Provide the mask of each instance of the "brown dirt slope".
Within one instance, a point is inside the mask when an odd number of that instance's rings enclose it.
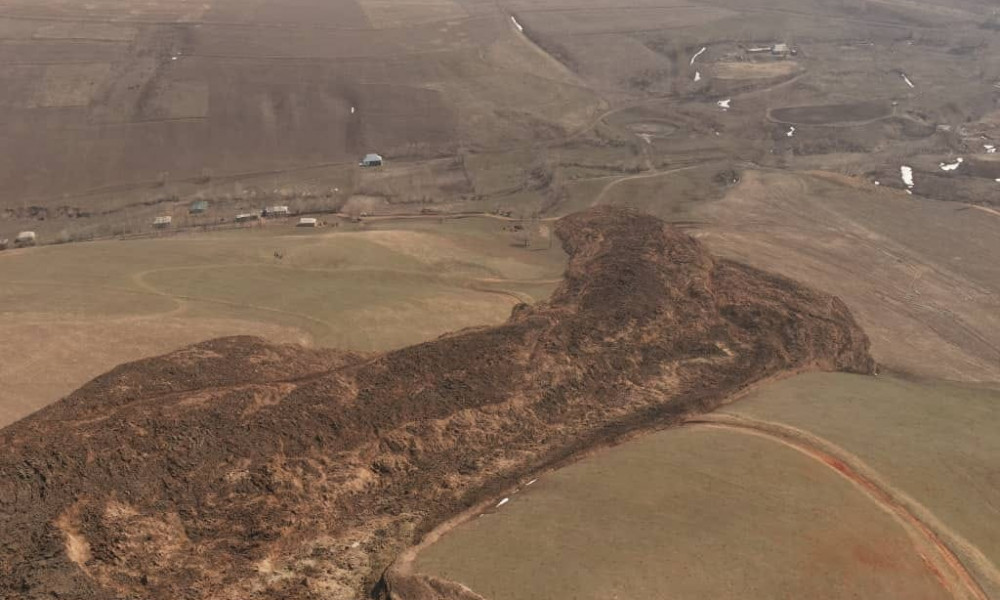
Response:
[[[428,343],[372,357],[271,345],[253,338],[219,339],[159,358],[122,366],[37,414],[0,432],[0,598],[354,598],[371,589],[393,557],[437,524],[505,488],[530,473],[640,429],[662,426],[716,407],[722,399],[756,381],[785,371],[812,368],[868,373],[874,369],[866,338],[840,300],[736,263],[712,259],[695,240],[651,217],[619,209],[602,208],[562,219],[556,230],[571,258],[564,281],[547,304],[518,307],[504,326],[460,332]],[[380,582],[378,592],[386,596],[407,588],[457,597],[446,582]]]

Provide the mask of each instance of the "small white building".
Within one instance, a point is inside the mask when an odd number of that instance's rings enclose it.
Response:
[[[37,237],[35,231],[21,231],[16,237],[14,243],[16,247],[34,246],[37,242]]]
[[[154,228],[162,229],[170,227],[172,223],[172,216],[159,216],[154,219],[153,224]]]
[[[359,165],[363,167],[378,167],[383,165],[383,157],[375,153],[371,153],[366,155]]]
[[[314,228],[319,226],[319,222],[318,219],[310,217],[301,217],[296,226],[299,227],[303,227]]]
[[[245,223],[259,221],[261,216],[257,213],[244,213],[238,214],[235,218],[236,223]]]
[[[284,216],[288,216],[290,213],[288,206],[280,205],[265,208],[263,212],[265,216],[269,217]]]

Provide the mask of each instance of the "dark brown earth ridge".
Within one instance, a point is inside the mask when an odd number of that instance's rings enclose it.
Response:
[[[630,211],[601,208],[561,219],[556,230],[571,258],[563,282],[547,304],[517,307],[506,325],[460,332],[423,344],[375,356],[271,345],[257,338],[227,338],[118,367],[61,401],[0,432],[0,598],[213,598],[357,598],[372,591],[396,598],[449,596],[453,585],[416,578],[378,581],[392,558],[438,524],[544,468],[636,431],[665,426],[687,415],[708,411],[751,383],[792,370],[817,369],[872,373],[867,338],[840,300],[740,264],[711,258],[698,242],[654,218]]]

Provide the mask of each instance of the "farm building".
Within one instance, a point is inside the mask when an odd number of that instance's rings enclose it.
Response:
[[[19,247],[34,246],[37,242],[37,237],[35,232],[31,231],[25,231],[18,233],[14,241],[15,247]]]
[[[297,224],[297,227],[310,227],[314,228],[319,226],[319,221],[315,218],[308,217],[300,218]]]
[[[267,217],[284,216],[288,216],[290,212],[288,206],[272,206],[264,209],[263,216]]]
[[[377,154],[371,153],[365,156],[363,160],[359,164],[363,167],[377,167],[383,165],[383,157]]]
[[[154,227],[160,229],[166,228],[171,226],[172,222],[172,216],[159,216],[154,219],[153,224]]]
[[[235,218],[236,223],[244,223],[258,221],[260,220],[260,215],[256,213],[244,213],[238,214]]]
[[[189,207],[189,214],[201,214],[207,212],[209,205],[208,201],[202,200],[197,200],[199,201],[192,202]]]
[[[775,43],[771,48],[771,54],[775,56],[787,56],[791,54],[794,55],[795,51],[791,49],[787,43]]]

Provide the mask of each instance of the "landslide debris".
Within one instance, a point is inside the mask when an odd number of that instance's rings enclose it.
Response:
[[[840,300],[736,263],[711,258],[697,241],[652,217],[625,210],[604,208],[562,218],[555,229],[571,258],[563,282],[547,303],[517,307],[506,325],[460,332],[434,341],[375,356],[271,345],[257,338],[226,338],[117,368],[42,411],[0,432],[0,598],[187,598],[236,599],[357,598],[368,594],[392,559],[430,528],[538,470],[639,429],[664,426],[686,414],[709,411],[740,388],[781,372],[808,368],[870,373],[874,368],[866,338]],[[407,588],[446,594],[446,581],[380,581],[378,593],[399,598]]]

